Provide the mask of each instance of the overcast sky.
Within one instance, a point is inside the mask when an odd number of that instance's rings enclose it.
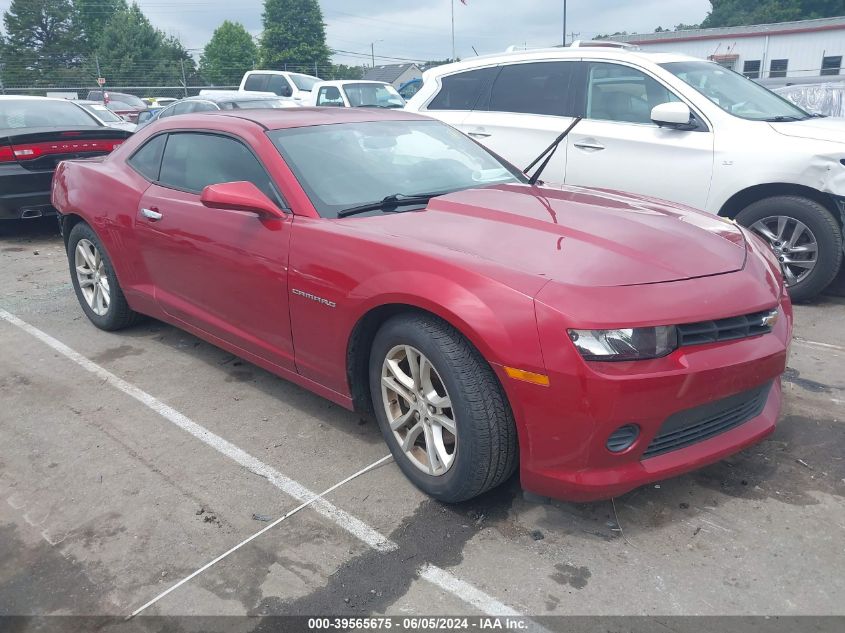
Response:
[[[368,56],[335,55],[336,63],[369,63],[370,46],[374,41],[376,55],[423,60],[451,57],[450,0],[320,0],[327,26],[328,43],[331,48],[362,53]],[[461,58],[473,55],[473,47],[481,54],[501,51],[513,43],[537,47],[557,44],[561,41],[563,0],[467,0],[467,7],[455,0],[456,53]],[[611,33],[616,31],[651,32],[657,25],[668,29],[679,23],[696,23],[702,20],[710,7],[709,0],[568,0],[567,31],[577,33],[576,38],[588,39],[599,33]],[[263,0],[137,0],[145,13],[158,28],[178,36],[188,49],[202,49],[216,27],[225,19],[242,22],[254,35],[260,33]],[[6,11],[11,0],[0,0],[0,9]],[[377,58],[376,63],[391,63],[391,59]]]

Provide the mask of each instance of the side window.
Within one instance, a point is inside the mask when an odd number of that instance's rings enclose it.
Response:
[[[163,152],[165,147],[167,135],[162,134],[150,140],[138,150],[135,153],[128,161],[131,166],[143,176],[150,181],[157,181],[159,178],[159,173],[161,165]]]
[[[162,162],[160,184],[199,194],[206,186],[225,182],[246,181],[253,183],[272,200],[277,201],[278,197],[267,173],[255,157],[243,143],[228,137],[211,134],[187,132],[170,134]]]
[[[266,87],[270,76],[266,74],[259,73],[257,74],[253,74],[248,77],[244,85],[244,90],[249,91],[266,91]]]
[[[498,71],[498,67],[489,67],[448,76],[441,78],[441,88],[439,92],[429,104],[427,110],[472,110]]]
[[[587,118],[621,122],[651,124],[651,111],[656,105],[672,101],[680,101],[677,97],[657,81],[636,69],[621,65],[606,63],[590,63],[588,72],[585,110]]]
[[[316,106],[328,106],[343,107],[344,103],[339,88],[336,86],[328,86],[320,89],[318,95]]]
[[[176,115],[181,114],[186,114],[194,111],[194,103],[189,101],[185,101],[180,103],[176,104],[170,114]]]
[[[279,96],[288,97],[292,95],[292,90],[286,78],[281,75],[269,75],[266,87],[262,90],[269,92],[271,92]]]
[[[176,105],[172,105],[166,108],[159,114],[157,118],[160,119],[168,117],[175,114]]]
[[[490,111],[563,116],[569,114],[567,106],[571,80],[576,64],[572,62],[540,62],[538,63],[512,64],[504,66],[495,81],[490,99],[489,107]]]
[[[202,101],[194,102],[194,108],[190,111],[195,112],[215,111],[219,109],[217,106],[209,102]]]

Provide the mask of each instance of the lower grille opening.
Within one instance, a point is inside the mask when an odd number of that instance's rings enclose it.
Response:
[[[772,386],[771,381],[762,386],[712,403],[677,413],[667,419],[644,453],[642,458],[645,459],[689,446],[735,428],[759,415],[763,410]]]

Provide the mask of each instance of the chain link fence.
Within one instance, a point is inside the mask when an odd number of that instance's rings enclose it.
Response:
[[[260,68],[220,68],[229,79],[222,84],[211,81],[200,71],[176,63],[165,74],[172,78],[167,81],[160,81],[162,73],[160,65],[153,69],[152,63],[138,62],[131,67],[110,74],[108,67],[87,59],[83,67],[62,70],[63,79],[52,79],[35,69],[13,68],[0,63],[0,93],[10,95],[44,96],[48,94],[70,98],[85,99],[90,91],[98,90],[97,77],[106,78],[105,90],[126,93],[141,97],[164,97],[181,98],[198,95],[201,90],[238,90],[241,75],[246,71]],[[324,80],[345,79],[358,79],[367,69],[360,67],[303,62],[283,64],[276,69],[317,76]]]

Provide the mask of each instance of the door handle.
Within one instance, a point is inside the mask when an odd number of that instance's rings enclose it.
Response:
[[[488,133],[478,132],[468,132],[468,135],[474,138],[487,138],[491,136],[492,135]]]
[[[152,221],[157,221],[162,219],[163,215],[155,209],[150,209],[144,208],[140,211],[144,217]]]
[[[580,142],[575,142],[574,146],[581,149],[598,151],[606,149],[604,148],[606,147],[598,143]]]

